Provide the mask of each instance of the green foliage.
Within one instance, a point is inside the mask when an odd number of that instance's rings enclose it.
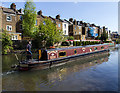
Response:
[[[58,31],[55,24],[50,21],[52,20],[45,18],[47,19],[45,19],[41,22],[40,23],[39,27],[35,29],[37,30],[34,32],[34,37],[33,37],[35,42],[36,42],[38,46],[39,48],[42,44],[43,46],[44,47],[52,45],[55,45],[53,44],[58,43],[64,41],[65,37],[64,39],[63,32],[62,31]]]
[[[70,40],[74,40],[74,37],[72,36],[70,36],[66,39]]]
[[[116,44],[120,44],[120,39],[117,39],[116,42]]]
[[[103,29],[103,33],[102,33],[100,38],[102,41],[106,41],[106,40],[108,37],[108,33],[104,30]]]
[[[27,1],[25,4],[24,12],[23,17],[22,26],[23,24],[23,31],[24,29],[23,33],[24,31],[23,35],[31,37],[33,36],[33,32],[35,31],[35,24],[37,15],[35,9],[36,8],[33,2],[28,0]]]
[[[13,43],[11,39],[9,34],[5,31],[3,31],[2,34],[2,54],[8,54],[6,53],[10,52],[11,49],[13,49],[12,45]]]
[[[73,41],[73,46],[76,46],[76,41]]]

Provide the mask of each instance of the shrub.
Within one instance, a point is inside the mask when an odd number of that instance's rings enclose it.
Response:
[[[74,40],[74,37],[73,36],[69,36],[68,39],[69,40]]]

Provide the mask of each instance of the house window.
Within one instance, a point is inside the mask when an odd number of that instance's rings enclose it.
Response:
[[[20,16],[20,20],[23,20],[23,18],[24,17]]]
[[[22,23],[20,26],[20,30],[22,30]]]
[[[76,31],[76,27],[75,25],[75,29]]]
[[[6,21],[7,20],[8,21],[12,21],[12,16],[11,15],[7,15]]]
[[[36,21],[36,26],[37,24],[37,19]]]
[[[16,35],[12,35],[12,40],[18,40],[18,36]]]
[[[78,28],[81,29],[81,27]]]
[[[102,49],[104,49],[103,45],[101,48]]]
[[[92,48],[90,48],[90,52],[92,52]]]
[[[66,28],[66,24],[64,24],[64,28]]]
[[[62,51],[64,52],[59,52],[59,57],[65,57],[66,56],[66,52]]]
[[[97,49],[97,47],[94,47],[95,52]]]
[[[12,26],[8,25],[6,27],[7,32],[8,31],[12,31]]]
[[[79,32],[79,36],[81,33],[82,32]]]
[[[58,27],[60,27],[60,24],[58,24]]]
[[[66,34],[66,30],[64,30],[64,34]]]
[[[76,36],[76,31],[75,34]]]

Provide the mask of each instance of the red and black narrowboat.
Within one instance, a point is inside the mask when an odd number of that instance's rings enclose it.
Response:
[[[98,44],[96,45],[92,45],[82,46],[78,46],[63,48],[48,49],[44,50],[38,50],[38,55],[39,55],[38,59],[34,59],[27,61],[23,61],[19,62],[19,67],[18,65],[19,70],[28,70],[33,68],[37,68],[41,69],[48,68],[54,65],[54,64],[63,63],[69,62],[67,61],[75,58],[78,57],[92,54],[101,52],[110,50],[108,48],[108,44]]]

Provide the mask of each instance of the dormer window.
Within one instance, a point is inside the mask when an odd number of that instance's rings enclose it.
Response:
[[[11,15],[7,15],[6,21],[7,20],[8,21],[12,21],[12,16]]]

